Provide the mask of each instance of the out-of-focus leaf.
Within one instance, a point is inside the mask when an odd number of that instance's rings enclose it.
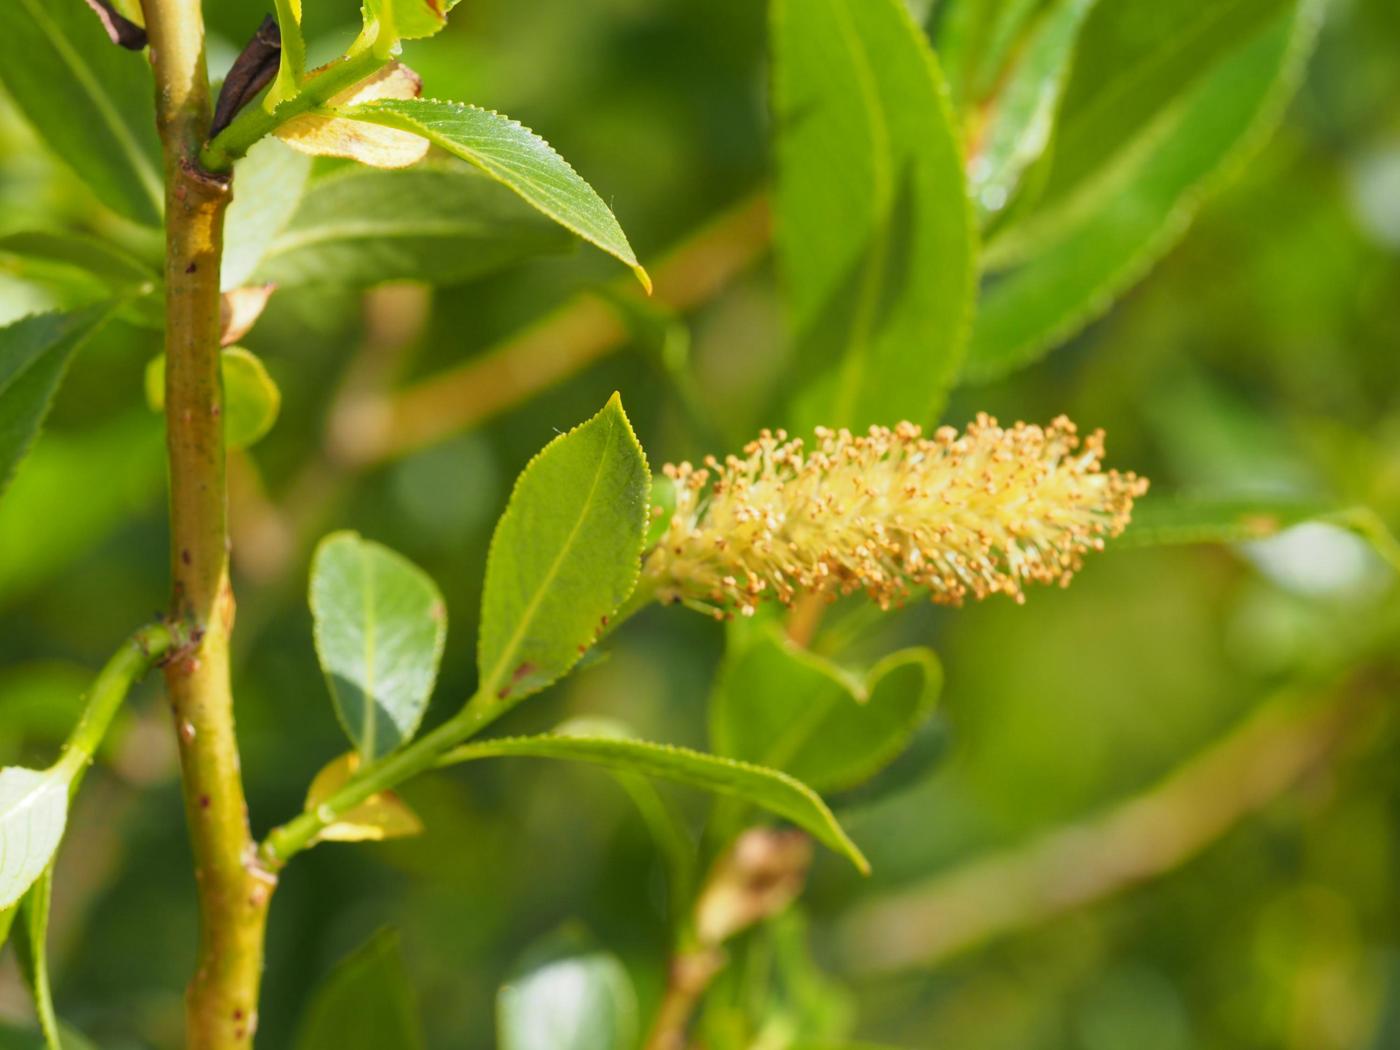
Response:
[[[523,470],[493,536],[487,560],[478,648],[479,683],[483,695],[494,700],[517,699],[542,689],[566,673],[591,646],[611,616],[631,592],[639,575],[641,544],[648,516],[650,469],[616,393],[596,416],[549,443]]]
[[[47,1044],[42,1034],[36,1031],[6,1024],[0,1024],[0,1050],[47,1050]],[[60,1032],[62,1043],[62,1050],[97,1050],[96,1046],[84,1036],[70,1027],[60,1022]]]
[[[777,254],[800,364],[795,379],[794,426],[803,430],[816,423],[860,427],[896,419],[929,420],[936,414],[961,364],[975,284],[975,232],[952,110],[931,49],[899,0],[776,0],[772,26],[777,169],[776,222]]]
[[[258,278],[285,288],[298,285],[366,286],[390,280],[419,280],[445,285],[472,278],[543,252],[556,251],[568,244],[567,234],[523,205],[510,191],[473,172],[428,168],[397,172],[351,168],[316,182],[285,230],[270,246],[257,271]]]
[[[426,155],[430,143],[411,129],[402,130],[316,113],[308,113],[296,117],[279,126],[274,134],[295,149],[311,155],[349,158],[376,168],[401,168],[414,164]],[[326,109],[332,110],[385,99],[416,100],[422,89],[421,79],[405,66],[394,62],[355,86],[332,97]]]
[[[0,910],[0,947],[4,946],[9,936],[18,912],[18,904],[14,904]]]
[[[530,950],[497,994],[497,1025],[499,1050],[633,1050],[636,1044],[638,1024],[636,996],[626,970],[615,956],[595,946],[579,933],[565,931],[550,937]]]
[[[164,484],[164,430],[159,420],[142,408],[132,413],[81,432],[53,432],[37,445],[10,488],[0,498],[0,602],[12,600],[76,558],[91,551],[94,545],[130,515],[150,508]],[[82,492],[82,499],[73,499],[74,492]]]
[[[492,111],[460,103],[428,99],[385,100],[338,109],[341,116],[418,135],[465,160],[508,187],[542,213],[629,266],[649,291],[651,281],[637,259],[614,215],[602,199],[547,142],[517,122]]]
[[[299,1050],[422,1050],[424,1043],[413,988],[405,970],[397,933],[386,929],[375,935],[366,945],[338,964],[318,989],[305,1014],[294,1045]]]
[[[227,291],[245,285],[303,202],[303,196],[312,165],[309,155],[290,148],[274,136],[257,142],[234,166],[234,195],[226,215],[221,270],[221,288]]]
[[[963,379],[975,382],[996,378],[1041,356],[1099,315],[1181,236],[1202,199],[1272,127],[1298,77],[1315,33],[1318,15],[1316,0],[1299,0],[1251,34],[1211,51],[1218,60],[1202,73],[1198,67],[1205,56],[1194,56],[1179,70],[1186,79],[1179,94],[1158,113],[1100,178],[1078,178],[1075,193],[1009,227],[1005,236],[988,247],[989,266],[1018,265],[989,279],[983,291]],[[1095,68],[1093,54],[1083,53],[1075,68]]]
[[[221,365],[224,393],[224,421],[226,446],[231,449],[247,449],[268,433],[275,424],[280,411],[281,393],[260,359],[242,347],[230,346],[221,351]],[[166,360],[162,353],[148,363],[145,376],[145,390],[148,403],[153,410],[159,412],[164,410],[164,376]]]
[[[66,313],[43,314],[26,317],[0,329],[0,495],[4,492],[18,465],[30,448],[49,410],[53,397],[74,353],[111,313],[110,305]]]
[[[728,659],[710,703],[710,742],[717,753],[785,771],[818,791],[845,790],[873,776],[899,754],[918,725],[927,718],[937,700],[943,677],[936,657],[928,649],[913,649],[888,656],[872,669],[864,683],[820,657],[789,644],[776,630],[762,630],[748,645],[738,645]]]
[[[48,867],[62,837],[67,815],[69,774],[59,766],[43,772],[19,767],[8,767],[0,771],[0,909],[16,904]]]
[[[784,772],[670,745],[623,739],[546,735],[493,739],[467,744],[448,752],[441,761],[443,765],[483,758],[514,756],[563,759],[669,780],[743,800],[794,822],[835,851],[847,857],[862,873],[869,869],[865,859],[819,796],[809,787]]]
[[[1069,67],[1079,29],[1095,0],[1058,0],[1038,20],[1002,86],[991,101],[989,117],[978,132],[979,145],[970,164],[969,179],[971,195],[984,213],[996,213],[1011,197],[1025,168],[1042,154],[1050,138],[1054,114]]]
[[[393,750],[413,737],[426,709],[439,666],[447,631],[446,608],[437,586],[421,569],[390,549],[351,532],[337,532],[322,540],[312,562],[310,592],[317,652],[342,726],[362,757],[367,761]]]
[[[0,266],[20,276],[31,276],[25,266],[36,264],[70,271],[93,278],[109,291],[142,293],[152,291],[160,279],[159,274],[139,259],[109,242],[82,235],[50,231],[35,230],[16,232],[0,237]]]
[[[53,868],[51,862],[23,898],[19,907],[18,922],[14,925],[16,957],[21,971],[30,988],[36,1015],[49,1050],[63,1050],[64,1045],[52,1000],[47,958],[47,933],[51,901]]]
[[[416,835],[423,831],[421,822],[414,812],[392,792],[381,792],[339,815],[334,822],[321,829],[315,841],[378,841]],[[312,812],[344,786],[360,766],[360,756],[351,751],[334,760],[322,769],[312,781],[304,805],[305,811]]]
[[[47,144],[88,185],[103,203],[129,218],[148,225],[159,225],[163,200],[160,149],[155,127],[154,98],[150,69],[142,57],[112,45],[100,23],[82,3],[17,0],[6,5],[4,31],[0,36],[0,80],[23,114]]]

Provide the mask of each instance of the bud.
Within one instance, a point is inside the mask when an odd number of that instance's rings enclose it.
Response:
[[[800,593],[849,594],[863,590],[884,609],[903,601],[916,589],[925,588],[934,602],[953,605],[1001,592],[1022,603],[1025,583],[1067,583],[1088,551],[1099,550],[1128,524],[1133,501],[1147,490],[1147,481],[1130,472],[1102,471],[1103,433],[1097,430],[1081,441],[1072,422],[1060,416],[1047,427],[1018,423],[1005,429],[983,413],[961,435],[943,426],[927,439],[913,423],[871,428],[865,436],[818,427],[814,449],[782,432],[764,431],[737,456],[708,457],[700,470],[687,463],[664,467],[676,487],[676,508],[665,534],[645,564],[661,601],[711,602],[721,618],[734,608],[750,616],[765,597],[789,606]]]
[[[791,829],[756,827],[745,831],[716,863],[696,904],[695,933],[700,945],[715,947],[753,925],[785,910],[801,892],[812,857],[812,843],[804,833]]]

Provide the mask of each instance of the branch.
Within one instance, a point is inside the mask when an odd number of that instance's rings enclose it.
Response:
[[[143,0],[156,83],[157,121],[165,159],[166,203],[166,419],[169,460],[173,622],[186,631],[190,642],[166,662],[166,682],[175,720],[200,911],[198,964],[187,994],[188,1046],[194,1050],[239,1050],[252,1046],[267,905],[275,879],[256,865],[240,771],[229,672],[229,639],[234,617],[234,597],[230,586],[220,354],[220,262],[224,214],[230,198],[230,179],[202,168],[198,155],[211,122],[201,0]]]
[[[836,948],[852,970],[870,975],[932,965],[968,949],[1091,904],[1179,867],[1332,758],[1364,715],[1375,708],[1386,691],[1371,683],[1353,681],[1349,686],[1302,704],[1291,698],[1271,702],[1145,792],[1111,808],[1099,816],[1049,832],[1023,846],[997,852],[916,886],[855,909],[836,928]]]
[[[332,449],[333,457],[354,466],[365,466],[403,455],[470,428],[555,385],[628,342],[633,334],[614,306],[598,295],[582,292],[517,335],[465,363],[422,380],[401,391],[364,405],[356,428],[343,427],[338,434],[355,434],[355,442],[342,441]],[[656,270],[652,305],[681,311],[709,300],[765,254],[771,230],[767,198],[760,193],[747,197],[668,253]],[[621,298],[638,297],[628,282],[618,281],[612,293]]]

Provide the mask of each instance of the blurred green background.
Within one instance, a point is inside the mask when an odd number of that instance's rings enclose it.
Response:
[[[895,789],[840,800],[839,815],[875,866],[865,881],[821,855],[804,902],[816,961],[839,987],[808,992],[850,1006],[854,1034],[870,1043],[914,1048],[1123,1050],[1400,1047],[1400,783],[1393,695],[1400,595],[1392,571],[1349,531],[1310,524],[1259,543],[1113,550],[1092,560],[1072,587],[958,610],[915,607],[864,625],[850,659],[926,643],[941,655],[947,678],[940,714]],[[1400,523],[1400,15],[1394,0],[1333,0],[1301,87],[1274,136],[1203,209],[1181,243],[1104,317],[1043,361],[998,383],[959,388],[944,419],[960,426],[977,411],[1042,422],[1061,412],[1108,431],[1108,463],[1149,475],[1156,490],[1322,492]],[[404,553],[433,574],[449,600],[450,637],[431,721],[471,692],[484,549],[515,475],[538,447],[619,391],[654,466],[746,440],[790,375],[772,263],[764,262],[705,303],[567,380],[473,429],[361,471],[318,457],[338,381],[354,366],[399,384],[469,358],[617,270],[601,253],[580,250],[534,260],[458,287],[278,293],[245,344],[263,358],[284,394],[280,423],[236,470],[237,701],[243,765],[256,832],[297,811],[310,776],[344,747],[313,653],[304,596],[308,543],[330,528],[351,527]],[[273,907],[259,1046],[291,1046],[304,1003],[328,968],[385,924],[399,927],[429,1046],[490,1047],[495,990],[529,944],[576,919],[629,967],[644,1010],[656,1001],[669,947],[663,872],[644,827],[613,780],[582,767],[478,763],[412,784],[403,792],[430,829],[423,838],[377,846],[323,845],[288,869]],[[645,263],[769,178],[765,12],[757,0],[463,0],[445,33],[406,50],[429,95],[466,99],[509,113],[548,138],[612,205]],[[142,374],[160,339],[147,328],[115,323],[79,356],[39,447],[0,506],[0,740],[4,761],[45,762],[75,715],[86,678],[130,628],[166,604],[161,423],[143,405]],[[106,1048],[178,1046],[196,925],[168,714],[148,681],[77,807],[58,872],[52,948],[59,1012]],[[705,746],[705,701],[723,645],[723,628],[687,611],[653,609],[615,636],[609,655],[511,715],[503,731],[542,730],[573,714],[614,714],[651,739]],[[0,98],[0,232],[43,225],[106,232],[112,222]],[[1285,727],[1225,753],[1211,790],[1170,795],[1167,815],[1134,837],[1092,822],[1262,717]],[[224,69],[265,11],[251,0],[209,3],[211,66]],[[358,27],[357,6],[344,0],[306,0],[307,37],[329,54]],[[0,273],[0,312],[6,320],[46,304],[41,289]],[[0,980],[0,1011],[25,1023],[26,999],[9,961]],[[904,947],[881,943],[882,900],[902,901]],[[666,366],[678,343],[688,345],[693,389]],[[1033,849],[1068,827],[1065,852]]]

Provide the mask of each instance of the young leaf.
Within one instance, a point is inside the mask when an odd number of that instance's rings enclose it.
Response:
[[[312,165],[309,155],[292,149],[275,137],[269,137],[256,143],[234,166],[235,192],[226,216],[221,272],[221,288],[226,291],[245,285],[301,204]]]
[[[847,857],[861,872],[868,872],[868,863],[819,796],[809,787],[784,772],[674,746],[625,739],[546,735],[493,739],[467,744],[446,753],[440,764],[444,765],[483,758],[514,756],[563,759],[596,765],[610,770],[623,771],[674,781],[751,803],[797,824],[835,851]]]
[[[294,118],[279,126],[274,134],[290,146],[308,155],[343,157],[377,168],[401,168],[414,164],[426,155],[430,143],[410,130],[396,130],[318,113],[309,113]],[[332,110],[383,99],[416,99],[422,88],[421,78],[400,63],[392,63],[358,84],[332,97],[326,109]]]
[[[86,182],[102,202],[127,217],[149,226],[160,225],[163,199],[163,183],[149,67],[140,57],[112,45],[100,23],[82,3],[45,0],[17,0],[6,5],[4,31],[0,33],[0,81],[25,117],[56,155]]]
[[[800,364],[794,402],[794,426],[800,430],[816,423],[860,428],[894,419],[931,420],[941,407],[962,360],[974,289],[975,232],[952,110],[931,49],[899,0],[774,0],[772,32],[777,169],[776,252]]]
[[[551,936],[528,952],[497,996],[498,1050],[634,1050],[638,1033],[637,1002],[630,978],[617,957],[595,946],[579,933],[567,930]]]
[[[322,540],[312,561],[310,596],[317,652],[340,722],[366,762],[395,749],[413,737],[428,703],[441,658],[447,627],[445,604],[435,584],[421,569],[391,550],[351,532],[336,532]]]
[[[280,412],[281,393],[260,359],[242,347],[232,346],[222,349],[221,367],[224,390],[224,409],[225,441],[229,449],[245,449],[251,447],[271,430]],[[145,390],[148,403],[154,412],[164,411],[164,376],[166,359],[163,354],[152,359],[147,366],[145,376]]]
[[[42,314],[26,317],[0,329],[0,495],[4,491],[18,464],[30,448],[47,414],[53,397],[73,354],[110,314],[111,306],[100,306],[63,314]]]
[[[651,283],[612,212],[601,198],[547,142],[520,124],[495,112],[460,103],[427,99],[408,99],[373,102],[337,110],[340,116],[415,134],[466,160],[511,189],[525,201],[566,228],[628,265],[649,292]]]
[[[993,277],[983,290],[963,379],[972,382],[989,381],[1034,361],[1096,318],[1182,235],[1201,202],[1272,127],[1298,79],[1317,27],[1317,0],[1299,0],[1251,34],[1210,50],[1216,61],[1202,69],[1204,54],[1190,54],[1182,58],[1186,80],[1177,97],[1160,111],[1134,140],[1137,144],[1098,178],[1063,176],[1064,188],[988,248],[988,265],[1013,269]],[[1085,54],[1075,68],[1094,67],[1091,56]],[[1085,141],[1084,152],[1098,147]],[[1240,28],[1227,19],[1224,28]],[[1057,164],[1062,143],[1056,142]]]
[[[478,649],[479,688],[485,697],[516,700],[543,688],[565,674],[590,647],[611,616],[631,592],[639,575],[641,544],[648,514],[649,468],[616,393],[596,416],[550,442],[523,470],[493,536],[487,558]]]
[[[446,24],[446,14],[457,0],[365,0],[364,13],[368,23],[378,22],[375,44],[380,53],[386,53],[391,44],[402,39],[420,39],[436,34]]]
[[[355,807],[339,815],[336,821],[321,830],[314,841],[378,841],[416,835],[423,831],[421,822],[414,812],[393,793],[383,792],[371,796]],[[312,812],[344,786],[361,765],[358,753],[350,752],[332,761],[317,774],[309,788],[304,807],[307,812]]]
[[[306,51],[301,26],[301,0],[274,0],[281,45],[279,68],[274,82],[263,103],[267,111],[272,111],[282,102],[292,97],[298,92],[305,70]]]
[[[321,986],[307,1009],[294,1044],[296,1050],[422,1050],[424,1043],[413,988],[405,971],[397,933],[384,929],[357,951],[337,965]]]
[[[710,709],[711,745],[720,754],[783,770],[819,791],[846,790],[869,778],[898,756],[919,724],[931,713],[941,687],[942,671],[932,651],[915,648],[888,656],[873,668],[863,684],[818,656],[792,646],[775,631],[764,630],[751,644],[741,647],[729,659],[717,685]]]
[[[30,988],[36,1014],[48,1050],[63,1050],[64,1045],[52,1000],[47,957],[47,936],[51,899],[53,867],[51,862],[21,901],[15,932],[15,953],[21,972]]]
[[[57,767],[42,772],[19,767],[7,767],[0,771],[0,910],[14,905],[47,868],[62,838],[67,814],[69,777],[63,768]]]
[[[284,288],[301,285],[361,287],[392,280],[421,280],[436,284],[448,284],[473,278],[543,252],[556,251],[568,244],[567,234],[522,204],[514,194],[476,172],[435,168],[389,171],[352,167],[315,182],[285,230],[270,245],[257,269],[258,278]]]

